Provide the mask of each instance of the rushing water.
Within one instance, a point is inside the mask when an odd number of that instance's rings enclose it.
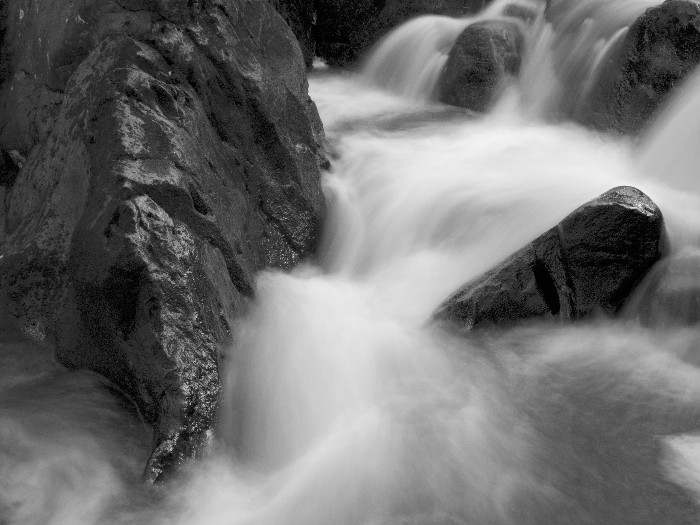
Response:
[[[10,525],[178,524],[186,525],[471,524],[686,524],[700,521],[700,331],[696,328],[646,329],[631,314],[619,320],[597,319],[573,326],[537,324],[454,339],[429,325],[430,314],[450,293],[538,235],[582,203],[616,185],[632,184],[647,192],[663,210],[673,251],[700,245],[700,195],[691,177],[695,151],[666,162],[668,136],[697,144],[697,125],[681,115],[699,99],[690,92],[673,105],[640,145],[594,133],[571,124],[543,122],[529,106],[524,80],[515,106],[507,103],[485,117],[438,105],[409,90],[399,95],[378,88],[364,76],[323,72],[311,77],[311,89],[336,157],[331,171],[324,176],[330,211],[320,260],[291,274],[265,273],[258,278],[256,304],[237,328],[237,340],[228,353],[220,431],[221,443],[181,479],[163,490],[137,483],[149,447],[149,433],[129,404],[94,374],[65,371],[51,362],[50,349],[17,338],[9,328],[0,334],[0,521]],[[681,176],[666,180],[669,165],[684,169]],[[608,33],[613,39],[621,26],[611,23]]]

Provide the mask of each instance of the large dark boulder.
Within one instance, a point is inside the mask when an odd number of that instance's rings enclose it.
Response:
[[[451,49],[437,85],[437,99],[444,103],[477,111],[485,111],[489,109],[508,81],[519,73],[524,42],[521,23],[514,21],[495,20],[475,23],[467,27],[459,36]]]
[[[480,277],[468,283],[441,305],[434,315],[435,320],[453,325],[459,331],[464,332],[490,325],[501,325],[534,318],[572,320],[580,319],[596,313],[615,313],[650,268],[660,257],[663,223],[662,213],[645,194],[632,187],[619,187],[611,190],[574,211],[557,225]]]
[[[314,252],[324,205],[319,179],[321,123],[308,95],[303,57],[290,30],[266,0],[119,0],[48,0],[29,10],[21,0],[8,0],[2,69],[9,72],[0,88],[0,150],[18,150],[27,160],[11,184],[1,186],[0,257],[0,299],[3,312],[18,319],[25,332],[56,345],[58,361],[67,366],[95,370],[115,383],[133,398],[154,430],[154,451],[145,474],[149,480],[161,479],[182,461],[194,456],[211,437],[220,389],[218,369],[219,350],[231,341],[232,322],[254,292],[253,279],[258,270],[269,267],[288,269]]]
[[[607,72],[592,96],[591,108],[581,117],[584,123],[603,129],[628,134],[638,132],[651,120],[672,89],[688,76],[700,62],[700,3],[688,0],[666,0],[662,5],[647,10],[630,28],[612,73]]]
[[[316,14],[315,9],[315,4],[313,0],[270,0],[275,8],[285,20],[298,40],[307,68],[312,66],[315,54],[315,42],[313,36],[313,27],[315,23]]]
[[[317,20],[315,31],[317,54],[329,64],[335,66],[347,66],[364,56],[369,49],[391,30],[406,21],[419,15],[434,14],[450,16],[462,16],[481,11],[491,0],[316,0]]]

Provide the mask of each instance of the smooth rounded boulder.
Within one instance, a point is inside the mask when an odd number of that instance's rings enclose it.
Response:
[[[519,73],[524,40],[520,23],[515,21],[501,20],[490,20],[471,24],[460,34],[450,51],[437,85],[437,97],[440,102],[451,105],[482,112],[490,108],[508,81]]]
[[[661,255],[662,241],[664,233],[663,218],[659,209],[644,193],[633,187],[618,187],[581,206],[554,227],[483,275],[466,284],[438,308],[432,319],[463,333],[493,325],[507,325],[530,319],[578,320],[598,313],[611,314],[618,312],[626,299]]]

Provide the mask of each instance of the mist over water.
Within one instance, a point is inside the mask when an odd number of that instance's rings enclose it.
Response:
[[[258,278],[256,302],[236,327],[237,339],[221,364],[225,395],[220,414],[219,443],[164,492],[138,483],[151,435],[125,399],[121,403],[96,375],[62,370],[51,362],[50,350],[5,334],[0,360],[0,524],[298,525],[357,524],[677,524],[697,523],[700,513],[700,332],[695,328],[652,329],[643,327],[632,314],[620,320],[597,319],[569,327],[546,322],[454,339],[429,323],[432,311],[451,293],[539,235],[584,202],[617,185],[631,184],[647,192],[663,211],[672,251],[700,245],[700,195],[691,182],[692,156],[674,156],[681,178],[667,180],[665,136],[694,136],[682,109],[697,104],[697,94],[682,95],[640,144],[595,133],[572,124],[548,121],[528,79],[546,80],[528,72],[490,115],[480,116],[430,102],[422,77],[403,92],[379,87],[370,67],[365,76],[324,71],[311,76],[310,87],[336,158],[324,181],[329,213],[319,260],[289,274],[264,273]],[[573,47],[608,43],[648,2],[623,2],[614,21],[602,2],[588,1],[588,15],[608,20],[605,29]],[[410,31],[434,24],[464,27],[465,20],[444,22],[428,17]],[[417,78],[397,67],[393,79]],[[547,48],[547,41],[535,38],[531,49]]]
[[[150,452],[150,432],[140,420],[131,403],[98,376],[92,373],[67,371],[51,362],[52,349],[26,340],[10,329],[3,329],[0,334],[3,341],[0,345],[0,523],[31,525],[57,524],[64,525],[109,523],[114,513],[125,515],[131,505],[144,500],[146,489],[139,487],[143,465]]]

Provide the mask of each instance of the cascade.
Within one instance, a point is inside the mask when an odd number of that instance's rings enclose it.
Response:
[[[385,37],[365,64],[363,74],[373,83],[405,96],[423,100],[431,100],[449,52],[458,35],[471,24],[487,20],[509,19],[517,21],[524,30],[526,43],[522,71],[515,87],[522,111],[534,117],[559,119],[575,116],[584,110],[597,82],[605,73],[607,67],[614,66],[614,55],[633,21],[648,8],[659,4],[661,0],[626,0],[611,2],[600,0],[575,1],[571,0],[554,0],[548,3],[538,0],[497,0],[481,13],[461,19],[437,16],[419,17],[405,24]],[[522,12],[533,14],[529,18],[522,19]]]
[[[685,525],[697,522],[700,515],[700,333],[696,327],[647,327],[632,314],[619,319],[597,318],[573,325],[536,323],[458,338],[431,324],[431,313],[452,293],[560,221],[575,208],[616,185],[635,185],[662,208],[672,250],[693,249],[700,245],[700,192],[694,180],[698,127],[694,120],[700,76],[690,81],[639,144],[595,133],[560,119],[575,110],[561,95],[575,84],[580,104],[634,17],[654,1],[554,1],[553,19],[545,20],[543,4],[523,0],[520,5],[539,10],[529,30],[526,62],[516,89],[517,106],[502,105],[481,118],[429,100],[451,42],[473,21],[506,16],[512,1],[497,1],[481,14],[460,20],[429,16],[409,22],[381,42],[361,74],[313,73],[309,85],[336,159],[323,180],[329,209],[319,259],[290,273],[264,272],[256,280],[256,297],[245,317],[236,321],[234,346],[226,350],[219,367],[225,380],[217,441],[164,490],[138,484],[139,469],[149,452],[149,432],[128,400],[92,373],[63,370],[51,361],[50,350],[0,331],[0,523],[11,525],[355,525],[617,523]]]
[[[660,178],[669,185],[696,194],[700,193],[700,182],[697,175],[700,164],[700,153],[696,146],[700,137],[700,124],[694,117],[700,109],[700,72],[696,72],[668,102],[665,109],[642,138],[638,147],[639,157],[639,170],[653,178]]]
[[[422,100],[430,100],[452,45],[461,32],[471,24],[480,21],[507,17],[508,9],[514,5],[526,10],[543,11],[544,5],[540,0],[496,0],[480,13],[460,19],[444,16],[422,16],[406,23],[386,36],[376,47],[364,66],[364,73],[373,83],[403,95]]]

